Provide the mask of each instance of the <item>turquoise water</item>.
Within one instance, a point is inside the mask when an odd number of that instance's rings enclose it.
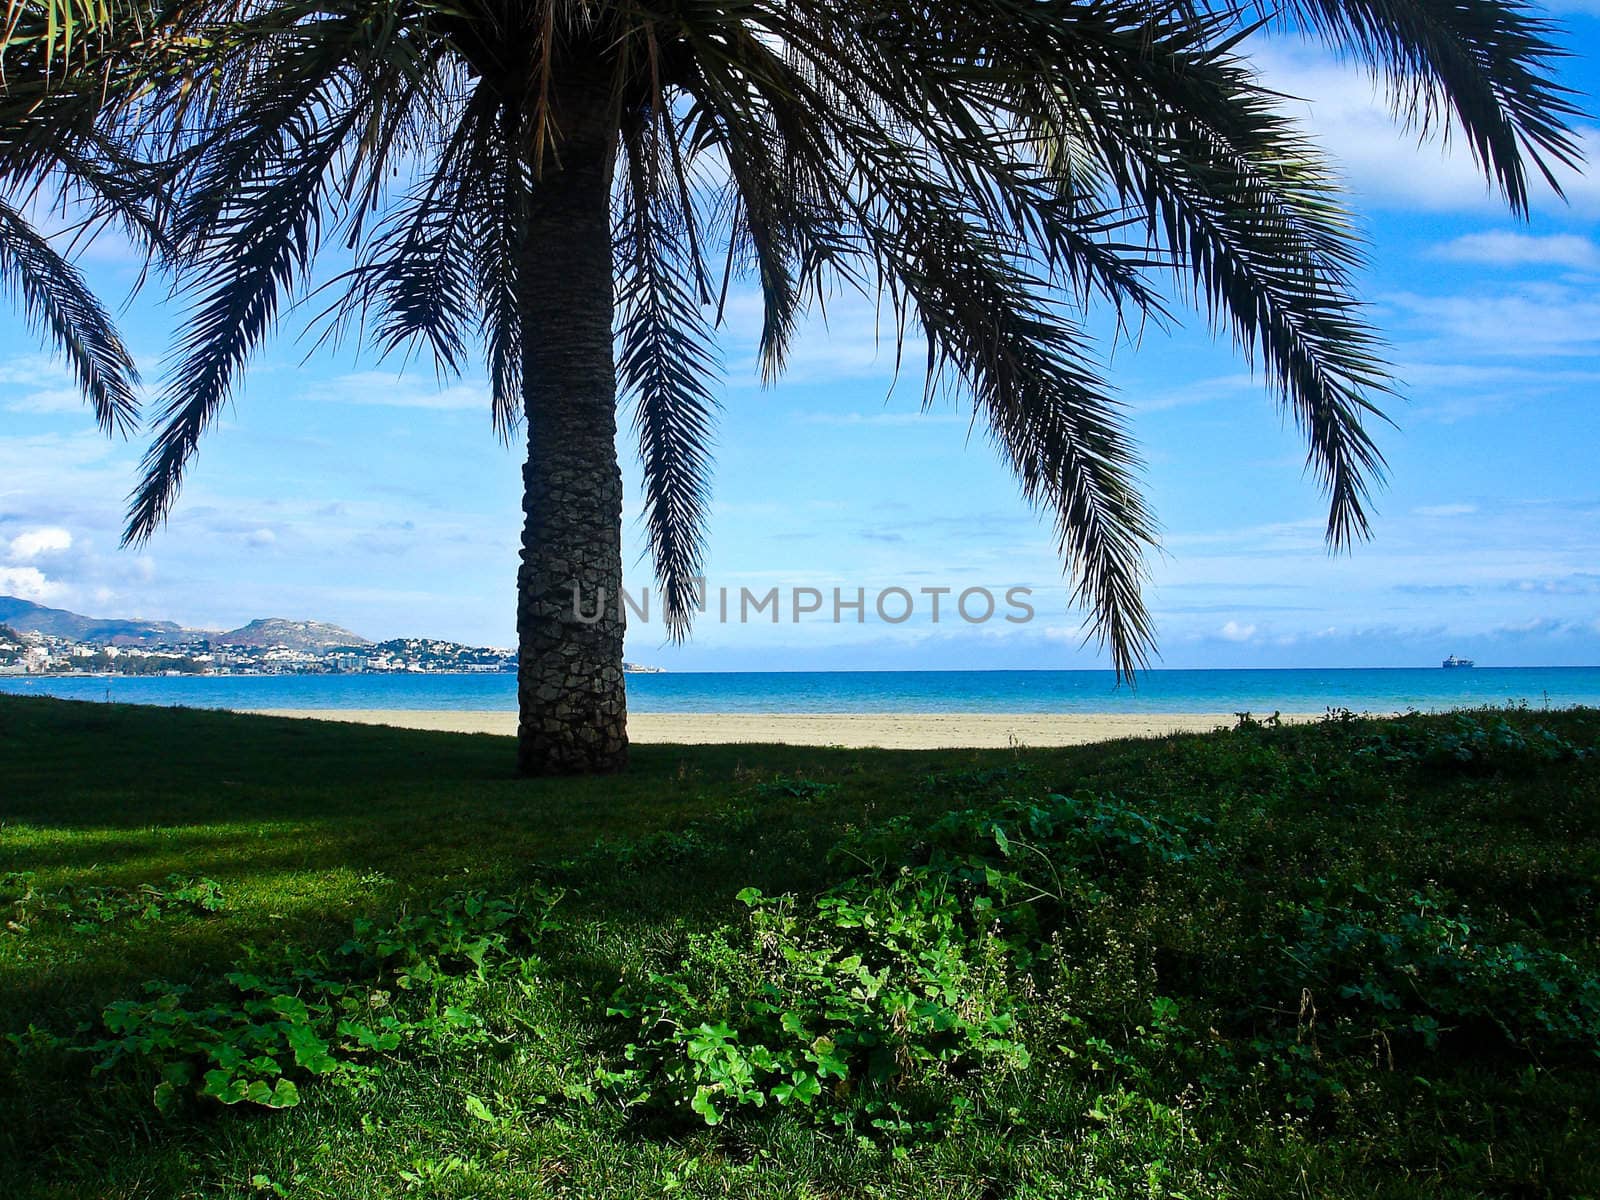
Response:
[[[824,712],[1127,713],[1150,712],[1320,712],[1329,706],[1376,712],[1524,703],[1535,707],[1600,706],[1600,668],[1481,668],[1449,671],[1436,668],[1281,670],[1158,670],[1141,675],[1137,688],[1117,687],[1110,671],[1042,671],[675,673],[628,676],[629,705],[637,712]],[[114,702],[242,709],[362,709],[515,710],[515,681],[511,675],[372,675],[61,678],[0,677],[0,692]]]

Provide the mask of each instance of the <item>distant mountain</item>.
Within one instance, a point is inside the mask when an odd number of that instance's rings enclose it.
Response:
[[[292,649],[312,651],[333,647],[369,645],[367,639],[334,625],[312,621],[293,621],[275,618],[255,620],[238,629],[222,632],[185,628],[173,622],[90,617],[40,605],[14,597],[0,596],[0,621],[19,632],[33,632],[75,641],[119,645],[185,644],[206,641],[217,644],[270,648],[280,646]]]
[[[72,640],[116,644],[174,643],[197,640],[206,636],[203,632],[187,630],[173,622],[126,619],[91,618],[64,610],[50,608],[14,597],[0,596],[0,620],[20,632],[34,632]]]
[[[276,618],[254,620],[238,629],[211,636],[210,640],[218,644],[265,648],[278,647],[306,651],[326,650],[337,647],[369,645],[368,639],[333,624],[313,621],[294,621]]]

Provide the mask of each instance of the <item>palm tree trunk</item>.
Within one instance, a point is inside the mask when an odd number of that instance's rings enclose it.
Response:
[[[522,774],[597,773],[621,769],[627,761],[626,702],[622,669],[624,620],[620,602],[622,485],[616,447],[616,377],[613,349],[613,276],[610,217],[613,142],[602,134],[584,138],[569,127],[554,161],[535,184],[519,265],[522,342],[522,385],[529,451],[524,471],[524,524],[518,581],[519,695],[518,761]]]

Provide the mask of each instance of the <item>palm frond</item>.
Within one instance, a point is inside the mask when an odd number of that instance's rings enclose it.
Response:
[[[1520,0],[1296,0],[1283,10],[1293,19],[1323,33],[1329,42],[1356,55],[1386,85],[1391,106],[1399,117],[1425,135],[1448,132],[1448,121],[1457,124],[1476,162],[1495,181],[1514,213],[1527,213],[1529,166],[1560,192],[1555,166],[1575,167],[1582,159],[1570,123],[1583,116],[1574,91],[1555,82],[1553,64],[1565,54],[1555,42],[1560,27]]]
[[[124,542],[137,545],[148,539],[166,518],[200,438],[232,392],[236,375],[256,346],[273,329],[285,294],[292,294],[313,258],[322,226],[330,183],[327,174],[358,116],[354,98],[335,81],[275,129],[259,133],[251,172],[241,177],[222,177],[201,205],[213,214],[202,225],[191,212],[186,240],[203,239],[204,253],[192,270],[208,279],[217,279],[192,307],[159,420],[162,427],[142,463],[143,477],[133,497]]]
[[[1153,626],[1142,597],[1146,553],[1158,540],[1135,477],[1138,467],[1123,413],[1093,369],[1094,357],[1081,328],[1045,298],[1045,283],[1009,257],[1003,244],[959,213],[957,198],[927,193],[923,208],[899,212],[892,227],[877,230],[878,252],[891,263],[929,343],[928,384],[931,394],[947,369],[971,389],[979,411],[1029,501],[1051,516],[1074,587],[1074,599],[1089,611],[1095,635],[1110,653],[1115,670],[1125,679],[1146,664],[1154,647]]]
[[[440,373],[459,374],[467,351],[466,334],[472,327],[478,284],[474,276],[474,223],[481,212],[483,177],[471,168],[483,142],[481,123],[498,117],[494,106],[473,106],[453,131],[429,173],[390,212],[374,236],[364,243],[358,264],[329,286],[344,288],[341,301],[326,312],[333,337],[348,323],[375,315],[372,338],[382,356],[418,341],[427,343]]]
[[[0,88],[6,84],[13,70],[47,79],[61,79],[95,58],[114,39],[125,40],[151,21],[153,6],[136,0],[5,0],[4,12],[0,14]]]
[[[509,442],[524,414],[522,395],[522,330],[524,300],[519,285],[521,261],[526,250],[522,234],[527,216],[531,184],[524,162],[515,150],[520,138],[515,116],[502,108],[492,116],[498,128],[475,140],[468,179],[480,201],[472,216],[472,266],[476,276],[481,335],[485,348],[491,386],[491,416],[493,428],[503,441]]]
[[[108,433],[130,434],[138,423],[138,371],[109,314],[92,294],[79,271],[11,207],[0,201],[0,287],[19,295],[27,321],[41,333],[65,360],[93,410],[98,424]]]
[[[664,621],[670,638],[681,640],[687,635],[699,602],[709,510],[710,455],[719,369],[712,329],[697,301],[694,259],[688,248],[685,214],[675,208],[677,189],[663,186],[662,149],[639,137],[627,140],[627,172],[616,240],[619,392],[634,399],[633,425],[643,472],[644,517],[655,574],[661,589]]]
[[[1071,21],[1061,19],[1061,6],[999,0],[992,6],[945,5],[946,26],[895,26],[894,41],[908,55],[890,81],[913,91],[913,102],[950,118],[928,132],[930,146],[983,227],[1009,233],[1016,253],[1041,251],[1054,271],[1095,272],[1072,280],[1086,301],[1097,292],[1144,315],[1162,317],[1165,311],[1130,271],[1165,264],[1214,323],[1264,363],[1269,384],[1308,435],[1311,467],[1330,495],[1329,540],[1336,548],[1367,532],[1366,498],[1383,462],[1363,423],[1390,386],[1381,361],[1381,347],[1351,290],[1362,252],[1317,151],[1278,113],[1274,100],[1232,55],[1218,15],[1195,20],[1173,10],[1107,3],[1080,7]],[[963,67],[955,89],[938,70],[912,80],[909,64],[980,36],[992,60],[989,111],[974,115],[967,93],[977,69]],[[994,165],[981,149],[1005,136],[1013,124],[1038,157],[1019,152]],[[1039,196],[1041,174],[1059,193],[1053,203]],[[1130,243],[1139,226],[1145,235],[1143,256]],[[886,52],[884,71],[902,58]]]
[[[1224,53],[1176,58],[1170,75],[1155,77],[1152,54],[1143,66],[1159,102],[1137,111],[1130,122],[1105,104],[1088,108],[1084,124],[1096,130],[1105,171],[1120,200],[1142,216],[1151,235],[1172,253],[1176,272],[1193,300],[1252,358],[1260,358],[1270,386],[1308,437],[1310,465],[1329,497],[1328,539],[1337,548],[1368,534],[1366,503],[1371,482],[1382,477],[1383,460],[1364,423],[1380,414],[1374,398],[1393,393],[1380,340],[1364,317],[1351,280],[1363,264],[1362,249],[1319,152],[1285,119],[1243,68]]]
[[[274,328],[283,303],[300,288],[319,248],[324,226],[347,214],[350,197],[362,194],[361,177],[386,174],[392,164],[382,155],[351,159],[352,138],[405,119],[408,103],[427,87],[426,71],[410,46],[391,52],[403,33],[392,19],[375,25],[364,6],[317,22],[299,22],[247,48],[255,59],[274,54],[282,68],[275,88],[251,91],[230,113],[222,135],[207,140],[186,170],[184,201],[173,218],[174,237],[191,290],[197,293],[173,362],[157,435],[142,462],[143,476],[131,499],[124,544],[145,542],[167,517],[202,435],[232,394],[235,378],[255,348]]]

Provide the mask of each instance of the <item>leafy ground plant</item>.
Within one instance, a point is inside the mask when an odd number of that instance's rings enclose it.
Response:
[[[514,963],[527,970],[539,935],[553,927],[550,897],[534,894],[515,901],[465,893],[436,907],[386,923],[357,919],[352,937],[329,954],[286,951],[277,967],[230,971],[203,997],[191,986],[163,981],[146,982],[141,998],[114,1001],[73,1036],[57,1036],[34,1027],[9,1039],[21,1054],[46,1050],[87,1058],[94,1076],[120,1074],[153,1083],[152,1100],[164,1114],[196,1100],[286,1109],[300,1103],[300,1082],[317,1077],[352,1085],[374,1070],[372,1060],[401,1051],[456,1051],[485,1041],[484,1020],[452,999],[450,981],[465,973],[481,981]]]
[[[641,1102],[663,1095],[716,1125],[741,1106],[824,1107],[830,1120],[903,1135],[946,1123],[959,1102],[948,1084],[976,1071],[1000,1071],[1027,1066],[1029,1052],[1017,1039],[1006,944],[986,927],[975,928],[958,886],[937,872],[905,874],[887,888],[852,880],[809,901],[765,896],[755,888],[742,889],[737,899],[750,910],[747,924],[690,939],[673,970],[649,972],[643,987],[620,990],[609,1012],[639,1022],[638,1040],[625,1048],[631,1069],[605,1077]]]
[[[16,935],[26,935],[37,921],[62,922],[75,932],[88,932],[99,927],[128,922],[136,925],[180,913],[203,914],[218,912],[224,904],[221,886],[212,879],[170,875],[160,884],[142,884],[134,888],[68,884],[53,888],[40,888],[32,871],[12,871],[0,876],[0,909],[9,909],[3,931]]]

